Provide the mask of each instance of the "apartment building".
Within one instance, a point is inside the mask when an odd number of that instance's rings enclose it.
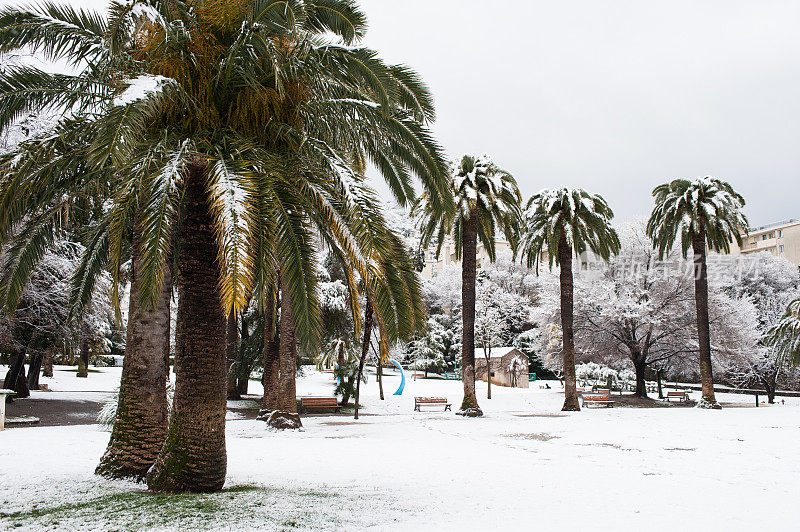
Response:
[[[423,279],[431,279],[439,274],[446,266],[454,266],[461,267],[461,260],[456,260],[455,244],[449,239],[443,245],[438,260],[435,256],[435,249],[426,251],[425,264],[424,268],[420,274]],[[476,251],[476,259],[477,267],[479,270],[489,256],[482,243],[478,240]],[[502,240],[495,240],[495,254],[499,254],[511,248],[509,242]]]
[[[762,252],[768,252],[775,256],[784,258],[800,268],[800,220],[792,219],[790,220],[750,229],[749,233],[743,236],[743,244],[740,249],[734,241],[730,254],[740,254],[744,255]]]

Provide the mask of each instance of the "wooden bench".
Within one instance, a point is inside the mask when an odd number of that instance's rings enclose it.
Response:
[[[336,397],[301,397],[300,401],[301,405],[301,413],[306,413],[310,409],[324,409],[329,408],[334,409],[335,412],[339,412],[341,408]]]
[[[665,399],[668,403],[672,399],[676,399],[680,402],[689,402],[689,391],[681,391],[677,390],[675,391],[668,391]]]
[[[421,406],[444,406],[444,411],[451,410],[451,403],[448,403],[446,398],[442,397],[415,397],[415,404],[414,411],[421,411]]]
[[[609,390],[599,390],[596,392],[583,392],[581,396],[584,406],[600,405],[604,405],[607,407],[613,407],[614,402],[610,398],[610,394]]]

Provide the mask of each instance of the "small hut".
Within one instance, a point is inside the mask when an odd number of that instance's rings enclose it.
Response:
[[[495,385],[524,388],[529,388],[528,371],[528,358],[524,353],[513,347],[496,347],[491,349],[490,364],[491,383]],[[487,367],[486,360],[482,348],[477,348],[475,354],[476,380],[487,381]]]

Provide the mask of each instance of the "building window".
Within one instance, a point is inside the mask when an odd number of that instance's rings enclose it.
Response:
[[[782,230],[778,230],[777,232],[778,236],[778,238],[781,238],[782,236]]]
[[[780,245],[779,248],[779,253],[783,254],[784,252],[784,245]]]
[[[771,239],[774,238],[774,232],[770,232],[768,237]]]
[[[766,241],[767,239],[767,234],[763,234],[765,235],[762,235],[762,241]]]

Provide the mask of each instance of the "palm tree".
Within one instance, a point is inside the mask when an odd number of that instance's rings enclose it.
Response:
[[[706,176],[695,180],[677,179],[659,186],[653,190],[655,206],[645,229],[661,259],[669,252],[679,235],[682,254],[686,259],[689,248],[693,251],[696,308],[702,396],[698,406],[702,408],[721,408],[714,397],[709,323],[707,267],[706,260],[707,247],[717,252],[729,253],[731,242],[735,241],[742,246],[742,233],[747,231],[748,222],[741,210],[745,203],[743,197],[734,191],[730,184],[714,177]]]
[[[771,328],[765,337],[765,343],[775,349],[780,357],[781,361],[786,361],[795,366],[800,365],[800,298],[791,302],[788,306],[785,314],[780,321]]]
[[[456,205],[455,216],[443,215],[438,212],[428,195],[423,195],[415,206],[413,215],[419,218],[422,236],[420,247],[427,248],[435,237],[437,243],[436,256],[440,254],[445,239],[450,235],[455,243],[456,259],[462,259],[462,376],[464,395],[459,414],[470,416],[482,416],[475,394],[475,320],[477,239],[481,241],[492,263],[495,259],[495,239],[498,228],[514,246],[519,222],[521,197],[515,180],[509,173],[496,166],[488,156],[484,155],[478,157],[465,155],[452,173],[451,189]]]
[[[621,246],[617,233],[611,225],[613,212],[602,197],[581,189],[560,188],[541,191],[530,198],[526,207],[521,249],[522,256],[527,259],[528,268],[535,266],[538,273],[538,266],[544,255],[547,255],[550,269],[556,263],[560,268],[561,316],[562,333],[563,373],[565,388],[565,400],[562,410],[567,411],[581,410],[577,395],[575,368],[575,352],[573,322],[573,274],[572,267],[573,253],[579,256],[589,250],[606,260],[619,252]]]
[[[175,400],[165,443],[147,478],[150,488],[166,491],[214,491],[224,484],[225,315],[239,313],[252,295],[262,309],[280,277],[282,305],[299,342],[312,347],[318,330],[314,244],[321,239],[342,255],[353,272],[348,288],[357,294],[355,274],[368,281],[378,316],[401,315],[400,323],[411,323],[396,303],[408,298],[406,284],[370,273],[375,255],[386,256],[386,242],[374,225],[386,222],[374,214],[375,204],[362,176],[368,160],[376,165],[401,205],[414,199],[413,176],[417,176],[436,211],[452,211],[443,156],[425,125],[433,118],[432,96],[419,78],[406,66],[385,64],[375,52],[357,45],[366,28],[365,17],[352,1],[230,2],[220,0],[160,2],[145,0],[112,3],[108,18],[47,3],[28,10],[5,9],[0,15],[0,50],[28,47],[69,62],[79,72],[74,75],[50,74],[31,67],[12,68],[0,75],[0,130],[22,113],[50,109],[69,110],[52,135],[39,139],[43,152],[53,152],[68,139],[78,146],[59,159],[32,156],[24,150],[7,159],[3,219],[7,226],[100,178],[108,180],[105,215],[92,234],[77,293],[91,293],[92,273],[107,266],[118,278],[126,234],[135,231],[140,259],[137,286],[140,307],[154,312],[163,287],[172,247],[178,250],[176,275],[179,294]],[[19,277],[52,232],[46,221],[41,223]],[[17,169],[25,165],[36,167],[36,180]],[[62,175],[58,166],[73,165],[83,171]]]
[[[108,446],[95,471],[99,475],[114,478],[131,478],[142,481],[156,459],[166,437],[168,422],[167,385],[169,368],[170,344],[170,305],[172,293],[172,269],[168,268],[165,273],[161,294],[154,308],[150,309],[140,306],[138,290],[131,289],[124,363],[121,377],[117,410]],[[137,270],[141,268],[141,255],[135,252],[132,259],[131,278],[132,287],[138,283]],[[138,249],[138,243],[135,239],[131,248]]]

